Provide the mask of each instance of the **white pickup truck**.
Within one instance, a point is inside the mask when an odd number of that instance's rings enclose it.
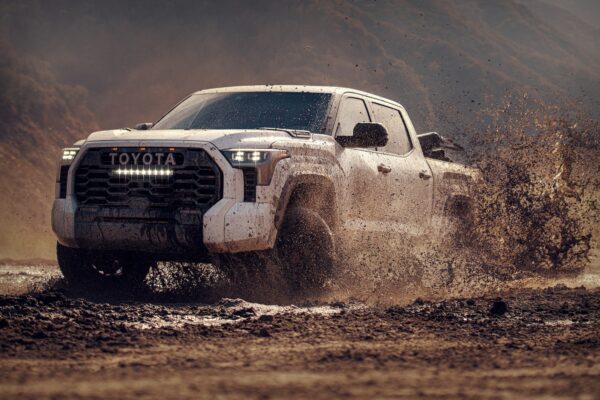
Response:
[[[437,236],[453,218],[459,218],[468,211],[471,170],[461,165],[445,161],[442,137],[433,133],[418,136],[405,109],[396,102],[361,91],[336,87],[274,85],[208,89],[191,94],[155,123],[140,124],[134,129],[120,129],[96,132],[63,151],[56,182],[56,196],[52,212],[52,227],[58,238],[57,257],[66,280],[75,285],[116,284],[139,285],[155,262],[173,260],[211,262],[233,273],[244,266],[271,263],[280,267],[295,291],[321,287],[338,263],[343,267],[344,256],[355,249],[425,240]]]

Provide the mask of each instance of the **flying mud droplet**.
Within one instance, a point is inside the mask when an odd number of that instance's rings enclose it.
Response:
[[[474,188],[473,223],[464,230],[473,238],[479,259],[499,272],[512,276],[527,272],[542,274],[580,273],[586,265],[592,244],[592,229],[599,223],[598,204],[600,189],[600,130],[598,122],[582,114],[564,114],[557,108],[523,101],[511,102],[492,113],[487,130],[479,135],[472,133],[472,159],[481,171],[481,180]]]
[[[508,310],[508,306],[506,302],[505,302],[500,299],[494,301],[490,309],[490,314],[497,316],[501,316],[505,314]]]

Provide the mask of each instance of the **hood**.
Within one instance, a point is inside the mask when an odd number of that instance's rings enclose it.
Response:
[[[119,129],[117,130],[111,130],[95,132],[89,135],[86,142],[121,141],[133,141],[138,145],[146,145],[150,142],[155,141],[178,141],[209,142],[220,149],[233,148],[237,147],[248,148],[256,147],[263,148],[267,148],[271,146],[273,142],[285,140],[307,140],[305,139],[295,139],[289,134],[284,131],[264,130],[148,130],[133,130]]]

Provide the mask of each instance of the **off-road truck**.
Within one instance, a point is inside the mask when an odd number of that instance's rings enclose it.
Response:
[[[334,269],[344,253],[369,246],[394,245],[439,234],[449,220],[464,214],[468,201],[468,184],[473,174],[464,166],[444,161],[444,139],[435,133],[418,135],[404,107],[393,101],[357,90],[335,87],[266,85],[221,88],[198,91],[183,100],[155,123],[146,123],[130,128],[95,132],[63,151],[56,181],[56,196],[52,212],[52,227],[58,238],[57,258],[66,280],[75,284],[119,282],[138,286],[155,262],[173,260],[211,262],[233,273],[246,265],[272,264],[280,268],[294,289],[320,288]]]

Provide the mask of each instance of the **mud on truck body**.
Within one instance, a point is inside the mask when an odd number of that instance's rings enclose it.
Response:
[[[464,166],[444,161],[442,138],[434,133],[418,136],[405,109],[396,102],[357,90],[333,87],[287,86],[247,86],[204,90],[188,96],[155,124],[145,123],[136,127],[96,132],[63,151],[56,182],[56,196],[52,212],[52,227],[58,238],[57,253],[59,265],[68,282],[80,285],[107,283],[139,285],[157,261],[211,262],[232,274],[247,265],[274,265],[282,270],[292,287],[299,290],[322,287],[347,252],[383,243],[389,245],[438,234],[450,220],[465,211],[472,172]]]

